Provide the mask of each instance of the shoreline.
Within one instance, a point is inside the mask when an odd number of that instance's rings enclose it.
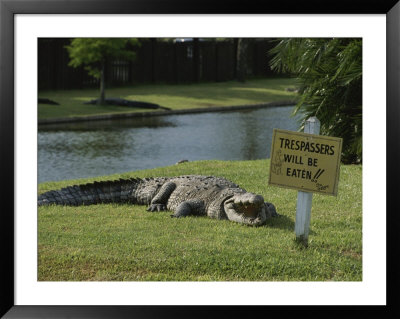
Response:
[[[245,105],[229,106],[221,106],[215,107],[199,108],[164,111],[135,112],[127,113],[118,113],[106,114],[87,116],[82,116],[61,118],[43,119],[38,120],[38,125],[65,123],[80,122],[91,121],[108,120],[129,118],[140,117],[163,116],[168,115],[179,115],[197,113],[218,112],[242,110],[248,110],[262,108],[266,107],[283,106],[287,106],[294,105],[297,103],[293,101],[282,101],[263,103]]]

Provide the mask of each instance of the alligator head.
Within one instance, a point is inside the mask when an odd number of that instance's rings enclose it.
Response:
[[[236,194],[229,198],[224,202],[224,210],[229,220],[235,221],[241,223],[254,226],[258,226],[262,225],[266,222],[267,218],[277,216],[277,213],[273,204],[264,202],[264,198],[260,195],[255,194],[246,192],[247,193],[240,193]]]

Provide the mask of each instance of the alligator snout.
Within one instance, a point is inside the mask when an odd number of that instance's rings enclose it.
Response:
[[[233,202],[235,204],[240,205],[244,205],[248,204],[256,206],[260,206],[264,204],[264,198],[260,195],[258,195],[250,193],[247,193],[235,196],[234,195]]]

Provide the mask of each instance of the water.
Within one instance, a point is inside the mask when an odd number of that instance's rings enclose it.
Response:
[[[270,152],[273,128],[292,130],[297,130],[298,122],[296,118],[289,117],[293,107],[272,107],[258,110],[165,116],[155,117],[49,125],[40,127],[38,134],[38,178],[39,182],[91,177],[171,165],[182,159],[186,159],[190,161],[216,159],[221,160],[248,160],[269,158]]]

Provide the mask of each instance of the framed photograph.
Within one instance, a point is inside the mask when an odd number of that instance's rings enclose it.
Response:
[[[326,1],[317,4],[313,1],[292,1],[265,6],[249,2],[228,6],[223,3],[169,1],[125,1],[121,0],[83,1],[14,1],[0,0],[0,122],[2,201],[1,215],[3,251],[1,259],[1,315],[5,318],[132,318],[208,316],[210,312],[223,317],[233,313],[245,316],[257,312],[273,315],[309,315],[309,306],[332,306],[336,314],[358,315],[373,311],[382,316],[392,315],[398,310],[394,294],[397,281],[394,275],[395,223],[396,209],[394,199],[396,188],[394,181],[397,177],[399,122],[399,92],[400,4],[396,1]],[[362,120],[363,124],[362,202],[362,280],[337,280],[333,273],[330,280],[280,280],[273,281],[229,280],[179,281],[158,279],[147,281],[101,279],[85,280],[54,280],[39,276],[37,199],[38,183],[38,39],[77,38],[126,38],[260,38],[362,38]],[[316,307],[312,312],[327,311],[325,307]],[[193,57],[193,50],[184,52]],[[383,306],[372,309],[365,306]]]

